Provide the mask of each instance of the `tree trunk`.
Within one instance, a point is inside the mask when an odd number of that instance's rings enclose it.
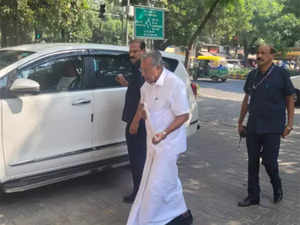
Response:
[[[196,31],[192,36],[188,43],[187,50],[186,48],[185,61],[185,66],[188,70],[188,66],[190,51],[193,45],[195,40],[199,35],[202,31],[209,19],[213,13],[219,2],[221,2],[221,0],[215,0],[209,11],[206,15],[204,19],[200,25],[197,29]]]
[[[65,30],[63,29],[61,29],[61,38],[64,43],[66,38],[65,35],[66,37],[65,33]]]
[[[11,26],[14,28],[10,30],[10,41],[11,39],[10,45],[13,46],[18,45],[19,41],[18,40],[19,33],[18,19],[18,4],[17,0],[12,0],[14,1],[11,1],[13,12],[13,17],[11,21]]]
[[[3,47],[7,47],[8,43],[7,42],[7,31],[5,21],[5,20],[2,16],[1,21],[0,27],[1,33],[1,45],[2,49]]]
[[[249,65],[248,58],[249,53],[248,48],[248,44],[247,40],[245,40],[243,41],[244,53],[244,60],[246,65]]]

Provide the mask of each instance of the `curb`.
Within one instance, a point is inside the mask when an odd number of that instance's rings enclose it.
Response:
[[[232,79],[236,79],[245,80],[247,76],[247,75],[236,74],[232,74],[228,76]]]

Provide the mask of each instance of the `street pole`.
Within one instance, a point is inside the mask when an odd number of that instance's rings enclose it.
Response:
[[[121,44],[124,44],[124,16],[122,12],[120,16],[121,18]]]
[[[152,39],[148,39],[147,41],[148,43],[149,49],[152,50],[153,48],[153,40]],[[150,0],[147,0],[147,4],[149,8],[151,8],[151,4]]]
[[[126,16],[126,45],[128,45],[129,41],[129,34],[128,30],[130,29],[128,29],[129,25],[128,24],[129,20],[128,17],[129,19],[129,14],[130,0],[127,0]]]

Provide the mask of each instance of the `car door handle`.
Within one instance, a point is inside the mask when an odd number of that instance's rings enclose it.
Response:
[[[87,99],[81,99],[77,100],[73,102],[72,101],[72,105],[78,105],[87,104],[91,103],[91,100]]]

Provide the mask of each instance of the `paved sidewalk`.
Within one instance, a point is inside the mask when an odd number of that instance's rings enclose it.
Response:
[[[214,124],[202,124],[200,133],[190,139],[190,151],[180,161],[181,175],[184,186],[185,195],[188,203],[193,212],[195,219],[195,225],[267,225],[300,225],[300,182],[299,184],[300,169],[299,142],[295,134],[288,139],[283,141],[280,156],[280,171],[283,184],[284,196],[284,200],[276,206],[272,201],[272,188],[263,166],[260,172],[260,180],[262,192],[260,205],[243,208],[237,207],[237,202],[245,197],[247,193],[247,160],[245,140],[242,140],[241,149],[238,149],[238,138],[236,134],[236,128],[231,126],[214,126]]]
[[[188,205],[191,209],[195,218],[194,225],[300,225],[300,188],[299,179],[300,175],[299,132],[295,132],[292,136],[283,142],[280,157],[280,170],[283,183],[284,199],[279,205],[272,204],[272,189],[264,169],[261,170],[261,185],[262,193],[260,206],[253,206],[246,208],[237,208],[237,202],[246,196],[247,158],[244,139],[240,151],[238,147],[238,139],[235,126],[220,124],[212,122],[202,122],[200,131],[189,139],[189,150],[179,160],[180,175],[184,188],[185,197]],[[26,192],[9,195],[0,199],[0,225],[125,225],[131,205],[123,203],[122,198],[130,189],[131,178],[128,167],[123,167],[88,176]]]

